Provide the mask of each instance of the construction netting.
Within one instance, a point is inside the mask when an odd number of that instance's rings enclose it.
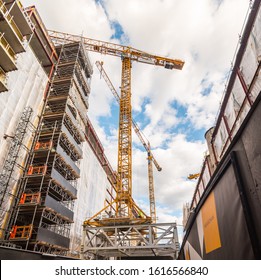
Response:
[[[9,72],[7,75],[7,87],[9,90],[0,94],[0,166],[2,166],[5,157],[8,150],[8,139],[3,139],[5,134],[10,136],[14,135],[16,127],[19,121],[19,119],[25,107],[30,106],[33,110],[32,120],[34,120],[36,116],[40,111],[43,104],[43,93],[48,79],[42,67],[29,47],[27,47],[25,52],[17,55],[17,68],[20,70]]]
[[[43,95],[48,79],[48,78],[41,65],[28,45],[27,44],[25,52],[17,55],[16,65],[19,70],[14,71],[7,73],[7,85],[8,91],[0,93],[0,173],[3,172],[3,168],[7,157],[22,114],[25,108],[31,108],[32,112],[30,120],[36,127],[38,120],[37,114],[38,116],[40,114],[43,103]],[[16,191],[15,187],[21,173],[21,169],[18,168],[19,165],[23,166],[26,153],[26,149],[20,149],[16,164],[11,178],[8,183],[8,189],[7,194],[11,193],[6,196],[1,206],[0,217],[0,228],[5,227],[7,212],[11,204],[12,196]],[[29,147],[31,143],[31,139],[33,130],[33,125],[32,129],[28,129],[23,139],[23,145]]]
[[[88,142],[84,142],[82,147],[83,153],[83,158],[81,161],[80,168],[81,172],[80,177],[78,184],[77,198],[75,202],[74,209],[74,222],[71,229],[70,241],[71,253],[76,256],[79,256],[83,232],[83,223],[86,219],[91,217],[103,208],[106,195],[106,188],[110,189],[110,185],[106,174],[96,156],[90,146]]]

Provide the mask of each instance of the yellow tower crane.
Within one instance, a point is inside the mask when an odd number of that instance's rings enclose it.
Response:
[[[144,147],[147,152],[148,168],[149,193],[150,211],[150,216],[152,220],[153,223],[156,223],[156,213],[155,198],[154,187],[153,170],[152,161],[159,172],[160,171],[163,170],[162,169],[156,160],[151,151],[150,147],[150,143],[145,140],[146,137],[142,134],[141,130],[136,122],[132,118],[132,125],[134,130]],[[96,61],[96,65],[101,75],[104,79],[114,96],[118,103],[120,103],[120,97],[107,74],[103,66],[103,63],[99,61]]]
[[[98,219],[98,216],[104,212],[111,205],[108,205],[91,218],[85,221],[85,225],[101,226],[103,225],[132,224],[151,223],[151,217],[148,216],[137,206],[132,197],[132,117],[131,94],[131,65],[132,61],[136,61],[142,63],[165,67],[167,69],[175,69],[182,70],[184,63],[184,61],[177,59],[172,59],[150,54],[131,47],[121,45],[65,33],[53,31],[49,31],[49,34],[52,39],[60,44],[74,42],[81,42],[85,47],[89,51],[120,57],[122,61],[121,88],[119,118],[118,147],[118,160],[117,173],[118,177],[116,189],[116,198],[112,201],[114,213],[108,219]]]

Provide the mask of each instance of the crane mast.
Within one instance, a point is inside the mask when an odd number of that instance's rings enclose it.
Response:
[[[156,213],[155,196],[154,184],[153,173],[152,158],[150,150],[150,144],[147,145],[149,145],[148,158],[148,170],[149,188],[149,192],[150,210],[150,215],[153,223],[156,223]]]
[[[146,142],[144,138],[146,136],[143,137],[140,129],[138,125],[135,121],[136,120],[132,119],[132,126],[136,134],[140,140],[144,147],[147,152],[151,154],[150,155],[151,159],[158,171],[161,171],[162,169],[156,160],[152,153],[150,148],[150,144]],[[117,102],[120,103],[120,97],[118,94],[118,93],[110,80],[110,79],[107,74],[102,65],[102,62],[98,61],[95,62],[97,63],[95,63],[97,67],[104,79],[114,96]]]
[[[141,133],[141,131],[136,122],[132,118],[132,128],[133,126],[135,132],[143,145],[147,152],[148,167],[148,171],[149,193],[150,215],[153,223],[156,223],[156,215],[155,196],[154,187],[153,170],[152,161],[159,172],[160,171],[163,170],[162,169],[157,162],[153,155],[151,151],[150,145],[149,141],[147,144]],[[114,96],[118,103],[120,103],[120,98],[116,90],[106,72],[103,66],[103,63],[99,61],[96,61],[96,65],[101,75],[104,79]]]
[[[132,132],[131,128],[132,122],[131,97],[131,59],[125,56],[122,60],[122,76],[121,85],[120,108],[119,121],[118,144],[118,173],[119,179],[117,183],[116,196],[116,216],[123,217],[128,217],[133,218],[132,205],[132,139]]]
[[[65,33],[53,31],[49,31],[49,36],[52,38],[53,42],[59,44],[80,42],[85,46],[86,50],[119,57],[122,59],[121,88],[120,102],[119,119],[118,148],[118,177],[116,189],[116,199],[111,203],[116,204],[116,209],[113,220],[107,219],[107,223],[115,224],[132,223],[147,223],[151,222],[151,217],[149,217],[137,206],[132,197],[132,135],[131,131],[132,119],[131,109],[132,111],[131,98],[131,65],[132,61],[136,61],[142,63],[165,67],[167,69],[183,69],[184,61],[177,59],[172,59],[150,54],[131,47],[124,46],[107,42]],[[91,225],[98,226],[105,222],[105,219],[98,224],[95,218],[109,207],[111,206],[108,205],[84,223]]]

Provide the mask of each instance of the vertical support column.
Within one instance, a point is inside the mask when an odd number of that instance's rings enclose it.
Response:
[[[119,119],[118,151],[118,171],[119,179],[117,185],[117,196],[116,215],[119,217],[126,217],[127,212],[128,210],[128,217],[132,217],[131,207],[132,209],[132,198],[131,200],[132,192],[132,139],[131,130],[132,126],[131,101],[131,59],[125,56],[122,61],[122,70],[121,93]]]
[[[150,144],[148,144],[149,148],[148,155],[148,167],[149,191],[150,209],[150,215],[153,223],[156,223],[156,211],[155,202],[154,187],[153,172],[152,159],[150,149]]]

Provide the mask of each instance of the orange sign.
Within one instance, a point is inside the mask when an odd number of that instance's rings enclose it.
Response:
[[[204,236],[204,241],[205,245],[206,253],[208,253],[216,249],[221,247],[221,243],[219,230],[217,216],[216,211],[216,207],[214,193],[212,190],[212,193],[211,193],[202,207],[201,211],[203,228]]]

